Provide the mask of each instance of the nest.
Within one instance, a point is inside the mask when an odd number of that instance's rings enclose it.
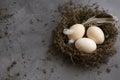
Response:
[[[116,52],[114,45],[116,41],[116,37],[118,33],[117,29],[114,24],[106,23],[99,25],[98,27],[102,29],[104,33],[105,37],[105,40],[103,44],[97,45],[97,50],[95,51],[91,54],[89,54],[82,52],[75,48],[75,44],[68,44],[68,40],[69,40],[67,36],[63,34],[63,30],[66,28],[68,28],[72,26],[73,24],[80,23],[80,24],[84,22],[91,17],[92,17],[99,14],[103,13],[107,13],[107,11],[103,9],[99,9],[99,6],[96,4],[90,5],[86,5],[80,4],[76,6],[77,5],[72,5],[68,3],[66,3],[66,4],[59,7],[59,10],[62,15],[62,18],[60,22],[54,31],[54,40],[53,40],[55,48],[56,48],[62,53],[68,56],[69,56],[70,59],[73,63],[78,64],[84,67],[97,67],[95,66],[99,67],[99,65],[107,62],[109,57],[115,54]],[[90,25],[85,25],[86,30],[89,26]],[[83,36],[86,37],[86,34]]]

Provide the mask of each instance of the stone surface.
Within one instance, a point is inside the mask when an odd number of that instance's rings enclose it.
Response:
[[[11,25],[8,25],[8,29],[7,30],[10,35],[11,36],[7,36],[0,39],[0,80],[4,80],[7,78],[11,78],[8,74],[12,75],[12,80],[119,80],[120,78],[120,70],[119,66],[120,62],[120,33],[119,33],[117,42],[115,46],[117,50],[117,54],[111,58],[110,59],[108,64],[107,65],[103,65],[98,69],[94,69],[90,71],[85,71],[75,66],[68,63],[59,57],[57,56],[50,59],[48,51],[51,40],[52,32],[61,18],[59,13],[55,12],[56,9],[57,11],[57,6],[69,0],[0,0],[0,7],[4,7],[8,8],[8,9],[7,13],[11,14],[15,14],[10,18],[7,23],[11,23]],[[120,0],[82,0],[80,1],[86,4],[89,4],[97,2],[102,7],[109,10],[111,13],[117,16],[120,21],[120,15],[119,6]],[[3,22],[4,23],[0,23],[0,29],[4,28],[4,31],[7,25]],[[106,72],[106,68],[110,66],[111,68],[112,66],[110,74]],[[16,60],[16,64],[8,71],[7,70],[11,65]],[[75,4],[81,2],[78,0],[74,0]],[[97,73],[98,71],[101,72],[99,75]],[[19,73],[19,76],[14,75]],[[119,22],[118,25],[120,24]],[[117,64],[117,69],[116,67]]]

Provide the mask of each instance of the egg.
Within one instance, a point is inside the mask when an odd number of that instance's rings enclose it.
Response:
[[[75,46],[79,51],[87,52],[85,53],[91,53],[96,50],[97,46],[95,42],[91,39],[87,38],[81,38],[77,40],[76,39]]]
[[[87,37],[95,41],[97,45],[98,44],[102,44],[104,42],[105,38],[103,31],[98,27],[96,26],[92,26],[88,28],[87,33]]]
[[[85,27],[82,24],[74,24],[73,26],[70,27],[70,29],[66,31],[66,32],[69,32],[69,34],[67,33],[68,34],[68,37],[70,40],[76,40],[83,37],[85,33]],[[64,33],[65,33],[65,32]]]

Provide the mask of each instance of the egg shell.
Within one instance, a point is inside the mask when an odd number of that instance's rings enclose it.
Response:
[[[78,39],[75,43],[75,47],[80,51],[82,51],[87,53],[91,53],[96,50],[97,46],[95,42],[91,39],[87,38],[82,38]]]
[[[74,40],[76,40],[83,37],[85,33],[85,27],[81,24],[76,24],[72,26],[71,25],[70,30],[73,30],[74,32],[72,34],[68,35],[68,38]]]
[[[96,26],[92,26],[88,28],[87,33],[87,37],[95,41],[97,45],[98,44],[102,44],[103,43],[105,39],[104,34],[102,30],[101,28],[100,30],[100,28]]]

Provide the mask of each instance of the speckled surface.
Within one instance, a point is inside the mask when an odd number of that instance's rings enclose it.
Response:
[[[50,55],[48,52],[49,47],[51,40],[52,32],[61,18],[59,13],[55,12],[56,9],[57,11],[57,6],[69,0],[0,0],[0,7],[4,7],[8,8],[8,11],[4,13],[14,14],[6,23],[4,22],[0,23],[0,29],[6,30],[5,27],[8,26],[7,32],[11,35],[7,36],[0,39],[0,80],[4,80],[9,77],[8,72],[11,76],[13,76],[12,80],[119,80],[120,78],[120,34],[119,32],[118,39],[115,46],[117,50],[117,54],[111,58],[110,59],[108,63],[108,64],[103,65],[98,69],[94,69],[90,71],[85,71],[80,68],[70,64],[64,61],[59,57],[57,56],[50,59],[48,59],[48,55]],[[109,10],[112,14],[116,15],[119,19],[120,21],[120,13],[119,9],[120,5],[119,6],[120,1],[118,0],[81,0],[82,3],[88,4],[96,2],[102,7]],[[16,61],[17,64],[16,64],[11,68],[9,72],[7,70],[7,68],[11,65],[13,61]],[[109,66],[111,69],[110,73],[107,73],[106,70]],[[78,3],[80,2],[79,0],[75,0],[72,2]],[[15,76],[16,72],[21,74],[19,76]],[[8,23],[12,23],[9,25],[5,25]],[[119,22],[118,25],[120,24]]]

